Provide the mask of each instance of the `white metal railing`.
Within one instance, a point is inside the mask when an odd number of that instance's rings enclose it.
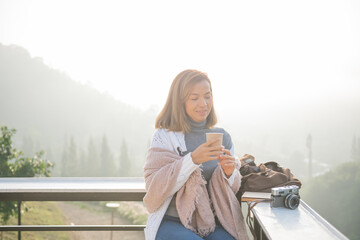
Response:
[[[0,201],[106,201],[141,201],[146,193],[144,179],[142,178],[78,178],[74,177],[64,178],[0,178]],[[291,210],[284,208],[271,208],[269,203],[258,203],[252,210],[253,222],[255,227],[255,231],[258,239],[323,239],[347,239],[345,236],[302,201],[300,205],[296,210]],[[140,231],[144,229],[145,225],[77,225],[73,226],[53,225],[41,225],[35,226],[21,225],[21,214],[17,214],[19,215],[18,225],[10,225],[0,226],[0,231],[19,231],[19,239],[21,239],[21,231]]]

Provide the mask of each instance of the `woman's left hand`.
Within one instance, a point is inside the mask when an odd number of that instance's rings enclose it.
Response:
[[[225,154],[220,155],[219,159],[219,163],[218,163],[222,168],[227,178],[229,178],[232,174],[234,170],[236,165],[235,159],[236,158],[232,156],[229,150],[225,149],[223,151]]]

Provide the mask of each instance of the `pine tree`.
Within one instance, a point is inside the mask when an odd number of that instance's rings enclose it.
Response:
[[[73,136],[71,136],[70,140],[70,144],[68,150],[68,170],[67,168],[68,175],[66,176],[70,176],[73,177],[78,176],[78,171],[79,167],[78,160],[78,156],[77,149]]]
[[[121,176],[123,177],[127,176],[131,176],[132,174],[132,168],[128,153],[128,149],[127,146],[126,141],[127,140],[123,139],[122,142],[120,154],[120,171],[119,171]]]
[[[65,138],[63,148],[61,160],[61,169],[60,173],[62,177],[68,176],[67,172],[68,166],[68,145],[67,136],[65,136]]]
[[[85,177],[87,175],[86,168],[87,163],[86,154],[84,151],[85,150],[80,150],[78,162],[79,166],[78,172],[78,176]]]
[[[104,134],[102,141],[101,154],[100,153],[101,165],[101,176],[115,176],[116,172],[115,164],[114,161],[113,156],[109,147],[106,135]]]
[[[88,150],[86,162],[86,166],[84,166],[87,171],[86,170],[86,175],[89,176],[93,177],[96,176],[100,176],[99,169],[100,165],[99,161],[99,157],[96,145],[94,142],[92,137],[90,137],[88,145]]]

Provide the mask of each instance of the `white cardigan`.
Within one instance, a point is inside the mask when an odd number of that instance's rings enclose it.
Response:
[[[184,158],[181,169],[178,176],[176,183],[173,189],[170,194],[160,208],[155,212],[149,214],[146,226],[144,230],[146,240],[155,240],[156,236],[158,230],[162,220],[174,195],[185,183],[194,170],[201,166],[196,164],[192,160],[191,153],[188,153]],[[151,146],[152,147],[162,148],[179,154],[178,149],[183,152],[187,151],[186,147],[184,134],[180,132],[167,131],[166,129],[158,129],[154,134]],[[239,171],[234,171],[230,178],[227,178],[223,172],[224,178],[228,180],[229,184],[232,185],[236,174],[240,174]],[[231,153],[234,157],[234,145],[230,150]],[[240,161],[236,158],[236,159],[240,165]]]

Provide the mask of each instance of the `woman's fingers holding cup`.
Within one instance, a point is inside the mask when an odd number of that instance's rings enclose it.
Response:
[[[196,164],[200,164],[207,161],[214,160],[218,159],[221,154],[222,156],[222,148],[218,146],[212,146],[211,143],[216,140],[212,140],[210,141],[205,143],[201,145],[193,151],[191,155],[194,163]]]
[[[223,148],[218,146],[209,146],[208,149],[209,152],[213,153],[214,152],[218,152],[222,154],[224,153],[223,150]]]
[[[228,150],[225,150],[224,153],[226,153],[219,156],[219,161],[225,160],[229,159],[235,162],[235,157],[232,156]]]
[[[223,150],[226,155],[232,156],[230,151],[229,150],[224,148]]]
[[[215,157],[217,157],[214,159],[220,159],[220,155],[221,157],[223,154],[223,152],[222,151],[214,150],[216,151],[212,151],[208,152],[208,156]]]
[[[219,159],[219,164],[227,166],[230,165],[235,165],[236,163],[234,159],[229,158],[225,158],[219,157],[222,159]]]

